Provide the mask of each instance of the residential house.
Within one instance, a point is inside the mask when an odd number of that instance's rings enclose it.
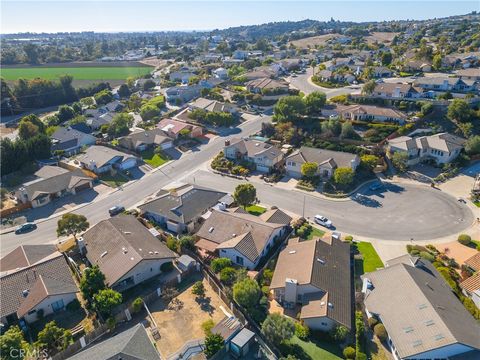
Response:
[[[318,164],[317,174],[327,179],[333,176],[334,172],[337,168],[351,168],[354,172],[360,163],[360,158],[355,154],[344,152],[313,148],[303,146],[285,158],[286,167],[286,171],[289,176],[296,178],[302,177],[301,171],[302,165],[308,162],[310,162]]]
[[[142,215],[166,227],[167,229],[176,233],[193,232],[196,226],[200,223],[202,216],[213,207],[221,202],[228,194],[213,190],[192,185],[187,184],[178,188],[171,190],[161,190],[152,201],[150,200],[139,206]]]
[[[132,155],[104,146],[92,146],[85,151],[85,154],[80,155],[77,159],[83,167],[99,174],[111,171],[112,169],[124,171],[137,166],[138,158]]]
[[[386,268],[362,275],[365,310],[368,317],[374,317],[382,322],[388,333],[388,344],[395,359],[445,359],[474,350],[480,350],[480,326],[454,294],[450,287],[431,263],[421,258],[406,255],[387,261]]]
[[[373,68],[372,75],[376,78],[387,78],[392,76],[393,74],[393,72],[389,69],[385,67],[381,66],[378,66]]]
[[[290,240],[287,247],[279,253],[270,287],[273,292],[275,300],[286,308],[290,308],[300,304],[300,318],[310,329],[315,330],[329,331],[337,326],[344,326],[351,330],[352,326],[353,310],[352,272],[350,250],[350,245],[338,239],[315,239],[308,241],[300,241],[296,238]]]
[[[15,193],[16,198],[23,203],[30,202],[33,208],[39,207],[48,204],[54,199],[70,195],[74,195],[82,191],[93,187],[93,179],[85,174],[79,169],[71,171],[60,167],[47,165],[42,167],[35,173],[36,179],[23,184]]]
[[[140,360],[160,360],[161,358],[154,344],[143,324],[140,323],[101,342],[85,349],[67,359],[72,360],[119,359]]]
[[[281,60],[280,66],[281,64],[281,67],[284,72],[288,72],[300,70],[304,65],[303,61],[300,59],[287,59],[282,61]]]
[[[381,83],[376,85],[373,92],[371,96],[375,97],[386,98],[392,98],[399,99],[404,98],[411,99],[420,98],[422,94],[422,90],[415,88],[410,84],[396,83]]]
[[[229,78],[228,73],[228,72],[225,68],[221,67],[212,71],[212,73],[215,77],[223,80],[227,80]]]
[[[87,117],[86,120],[86,124],[90,129],[94,131],[99,129],[103,126],[106,125],[110,125],[110,124],[113,120],[115,114],[111,112],[107,112],[105,113],[101,113],[100,115],[92,117]]]
[[[467,259],[464,263],[474,274],[464,280],[459,284],[461,289],[465,296],[469,296],[480,310],[480,253],[477,252],[476,254]]]
[[[256,165],[256,170],[263,172],[268,172],[278,167],[282,164],[284,155],[281,150],[265,142],[248,138],[232,138],[225,141],[224,154],[225,158],[232,160],[244,160]]]
[[[444,92],[448,91],[451,92],[467,92],[475,90],[474,81],[472,80],[464,80],[459,78],[449,77],[425,77],[414,80],[414,86],[423,89],[423,91],[437,91]]]
[[[108,103],[99,108],[99,109],[105,113],[110,112],[117,112],[121,111],[125,108],[125,104],[118,100],[114,100],[114,101]]]
[[[244,77],[249,81],[264,78],[272,78],[276,77],[280,75],[281,69],[280,65],[276,64],[273,64],[269,66],[262,66],[255,69],[244,74],[242,74],[242,77]]]
[[[404,124],[406,122],[407,118],[406,114],[400,111],[394,109],[381,107],[370,105],[360,105],[337,106],[337,113],[340,114],[343,119],[352,121],[381,122]]]
[[[420,60],[410,60],[405,64],[404,69],[405,71],[414,72],[418,71],[425,72],[431,72],[432,70],[431,63]]]
[[[220,257],[229,258],[234,263],[252,270],[257,266],[262,257],[266,255],[271,247],[286,234],[289,224],[282,220],[282,223],[268,222],[259,217],[239,211],[227,211],[213,209],[210,214],[196,234],[199,239],[195,245],[199,250],[207,254],[216,254]]]
[[[80,251],[85,255],[92,266],[97,264],[105,276],[107,285],[118,291],[124,291],[162,273],[162,265],[172,261],[178,256],[170,250],[133,216],[121,214],[98,223],[85,232],[79,242]]]
[[[249,54],[250,53],[246,50],[235,50],[232,54],[232,58],[238,60],[245,60],[248,58]]]
[[[169,135],[159,128],[134,132],[126,136],[122,137],[118,139],[118,144],[122,147],[126,148],[132,151],[140,152],[153,147],[160,147],[160,149],[164,150],[174,147],[173,140]]]
[[[432,160],[439,164],[443,164],[451,162],[459,155],[465,144],[465,139],[459,137],[448,133],[440,133],[438,134],[414,138],[407,136],[403,136],[389,140],[387,148],[389,154],[392,154],[396,152],[404,152],[408,154],[408,165],[413,165],[426,160]]]
[[[194,138],[201,137],[203,133],[203,130],[201,126],[194,125],[181,121],[167,118],[160,121],[157,125],[157,127],[167,134],[170,138],[176,139],[183,134],[188,134],[188,136]]]
[[[189,80],[197,76],[194,72],[189,70],[190,69],[180,69],[182,70],[171,72],[169,76],[170,81],[180,82],[185,84],[189,82]]]
[[[0,280],[1,284],[0,301],[0,311],[1,325],[14,325],[19,319],[23,319],[28,323],[32,323],[40,318],[63,310],[67,304],[77,299],[78,288],[72,277],[70,269],[63,254],[58,252],[55,245],[22,245],[6,255],[0,261]]]
[[[355,62],[350,58],[335,58],[333,59],[328,61],[324,63],[325,65],[325,69],[331,71],[333,71],[346,66],[352,65]]]
[[[333,72],[329,70],[319,70],[315,75],[323,81],[325,82],[330,81],[334,79]]]
[[[469,69],[464,69],[456,71],[456,75],[459,77],[463,80],[469,80],[480,81],[480,68],[467,68]]]
[[[165,89],[165,93],[166,99],[169,103],[175,103],[179,102],[184,103],[189,101],[199,96],[202,88],[202,86],[198,84],[193,85],[176,86]]]
[[[269,78],[261,78],[249,81],[245,84],[248,91],[259,94],[269,95],[276,95],[288,93],[289,86],[286,82],[273,79]]]
[[[82,147],[92,145],[96,143],[96,138],[93,136],[74,129],[70,127],[60,127],[51,135],[52,147],[52,152],[62,152],[66,155],[69,156],[79,152]]]
[[[198,98],[193,102],[188,105],[189,109],[192,110],[199,109],[204,110],[208,112],[225,112],[229,113],[233,115],[238,115],[238,109],[235,105],[214,100],[203,98]]]

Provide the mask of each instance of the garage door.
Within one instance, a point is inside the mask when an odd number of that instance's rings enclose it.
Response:
[[[178,233],[178,225],[179,224],[168,221],[167,224],[167,229],[171,231],[176,233],[177,231]]]
[[[80,185],[76,187],[75,188],[75,192],[78,193],[80,191],[85,190],[90,188],[90,183],[88,182],[85,183]]]
[[[264,172],[268,172],[269,170],[270,169],[266,166],[262,166],[258,165],[256,167],[258,171]]]
[[[167,142],[169,143],[165,143],[161,144],[161,149],[163,150],[167,149],[172,148],[173,144],[173,142]]]
[[[135,166],[136,166],[136,159],[129,159],[122,163],[121,168],[124,170],[129,169]]]

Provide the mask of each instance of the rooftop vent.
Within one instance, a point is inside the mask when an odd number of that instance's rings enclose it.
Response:
[[[129,259],[133,261],[134,259],[134,257],[132,257]]]
[[[440,340],[445,338],[445,337],[444,335],[440,333],[441,334],[438,334],[434,336],[435,340],[439,341]]]
[[[325,260],[318,258],[317,257],[317,261],[323,265],[325,265],[326,261],[325,263]]]
[[[297,252],[294,250],[290,251],[289,250],[289,254],[294,254]]]
[[[127,248],[123,247],[122,248],[122,251],[125,255],[128,251]]]
[[[236,237],[236,234],[234,233],[231,235],[234,237]]]
[[[100,256],[102,258],[108,254],[108,251],[104,251]]]
[[[432,320],[429,320],[425,321],[425,323],[426,326],[430,326],[434,325],[434,321]]]
[[[154,254],[153,251],[149,251],[149,254],[152,255]]]
[[[417,347],[422,345],[422,341],[420,340],[415,340],[416,341],[413,341],[412,345],[414,346],[412,347]]]
[[[214,229],[214,227],[210,227],[208,231],[210,233],[212,233]]]
[[[323,300],[320,304],[321,306],[325,306],[325,302]]]
[[[27,297],[29,293],[29,290],[27,289],[25,290],[23,290],[22,293],[23,297]]]
[[[124,231],[125,236],[126,235],[130,235],[132,233],[129,231]]]
[[[418,309],[424,309],[428,307],[427,304],[423,303],[419,305],[418,304]]]
[[[159,254],[159,252],[158,251],[154,251],[155,254]]]
[[[334,307],[333,303],[328,302],[328,306],[329,308],[333,308]]]
[[[407,326],[409,327],[406,327],[403,329],[405,333],[410,333],[414,331],[413,327],[411,326]]]

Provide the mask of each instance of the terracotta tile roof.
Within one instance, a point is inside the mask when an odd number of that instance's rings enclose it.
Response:
[[[460,287],[470,293],[472,293],[475,291],[480,289],[480,272],[477,272],[470,277],[460,283]]]
[[[471,268],[476,271],[480,271],[480,252],[478,252],[478,253],[469,258],[465,261],[465,265],[469,266]]]

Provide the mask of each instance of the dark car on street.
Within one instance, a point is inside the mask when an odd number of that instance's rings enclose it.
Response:
[[[111,208],[110,207],[109,212],[110,216],[114,216],[119,214],[125,211],[125,208],[122,206],[115,206]]]
[[[37,227],[38,226],[34,223],[24,223],[16,228],[15,230],[15,234],[20,234],[31,231],[35,230]]]

